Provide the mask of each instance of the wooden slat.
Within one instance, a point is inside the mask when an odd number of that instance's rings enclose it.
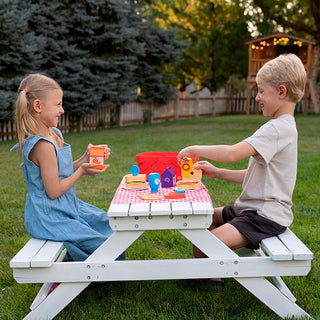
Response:
[[[159,215],[171,215],[171,204],[168,202],[164,202],[166,203],[151,203],[151,209],[150,211],[152,216]]]
[[[273,260],[313,260],[313,254],[295,234],[289,229],[288,229],[277,237],[273,237],[265,239],[261,242],[262,246],[268,254]]]
[[[35,255],[36,255],[46,242],[45,240],[35,239],[36,238],[31,238],[18,253],[14,256],[10,262],[10,267],[13,268],[27,268],[31,267],[31,261]]]
[[[172,204],[171,202],[172,211],[172,215],[192,215],[192,210],[191,203],[187,202],[173,202]]]
[[[271,237],[261,241],[261,244],[263,248],[272,259],[273,260],[293,260],[293,255],[291,251],[282,243],[278,237]]]
[[[284,244],[292,253],[293,255],[293,260],[311,260],[314,258],[313,254],[301,240],[289,229],[288,228],[285,232],[278,236],[279,238]]]
[[[193,202],[192,205],[193,210],[193,214],[213,214],[213,208],[211,203],[207,202]]]
[[[108,211],[108,216],[113,217],[119,217],[128,216],[129,212],[129,210],[130,204],[111,204]]]
[[[148,216],[150,212],[150,203],[146,202],[144,203],[131,203],[129,212],[129,216]]]
[[[63,242],[49,241],[47,241],[33,258],[31,261],[31,267],[50,267],[55,261],[64,247],[64,246]]]

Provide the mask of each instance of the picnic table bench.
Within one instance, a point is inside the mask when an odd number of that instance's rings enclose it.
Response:
[[[289,317],[311,317],[295,303],[296,299],[280,276],[306,276],[310,271],[313,254],[289,228],[281,235],[263,240],[260,249],[256,250],[241,248],[236,252],[231,250],[206,229],[211,225],[213,210],[211,202],[197,202],[194,198],[191,202],[187,198],[185,202],[169,202],[111,203],[108,213],[111,227],[116,232],[84,262],[63,262],[65,251],[63,243],[36,239],[31,238],[10,262],[14,277],[18,283],[44,283],[31,306],[31,312],[23,319],[52,319],[82,291],[92,282],[104,281],[156,280],[175,279],[224,278],[233,278],[242,285],[282,318]],[[199,259],[131,260],[120,261],[114,260],[147,230],[163,230],[172,229],[177,230],[186,238],[206,254],[209,258]],[[50,293],[51,283],[61,283],[55,290]],[[264,277],[271,277],[275,283],[273,284]]]

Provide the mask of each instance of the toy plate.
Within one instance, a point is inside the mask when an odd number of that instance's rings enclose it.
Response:
[[[140,190],[145,190],[149,187],[139,188],[128,188],[124,186],[122,186],[122,189],[135,191]]]
[[[197,191],[201,189],[201,187],[199,188],[185,189],[179,189],[176,187],[173,189],[176,191],[186,191],[184,192],[193,191]]]

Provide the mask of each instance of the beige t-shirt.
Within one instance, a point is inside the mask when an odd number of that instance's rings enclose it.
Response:
[[[278,223],[283,226],[289,226],[293,220],[293,215],[291,210],[292,202],[292,195],[296,181],[297,167],[297,131],[294,117],[287,115],[283,115],[276,119],[272,119],[262,126],[251,136],[244,140],[252,146],[260,155],[250,157],[247,172],[242,185],[243,191],[235,203],[235,210],[240,213],[245,210],[256,210],[258,214]]]

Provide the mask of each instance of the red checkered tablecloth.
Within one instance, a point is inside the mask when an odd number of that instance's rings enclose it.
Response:
[[[137,196],[139,194],[150,193],[150,188],[145,189],[143,190],[139,190],[125,189],[125,184],[120,184],[111,203],[114,204],[138,203],[153,202],[211,202],[211,199],[209,195],[206,187],[201,183],[201,188],[198,190],[192,190],[186,191],[186,197],[182,199],[165,199],[164,196],[165,193],[174,191],[174,188],[160,188],[158,193],[162,199],[158,200],[143,200]]]

